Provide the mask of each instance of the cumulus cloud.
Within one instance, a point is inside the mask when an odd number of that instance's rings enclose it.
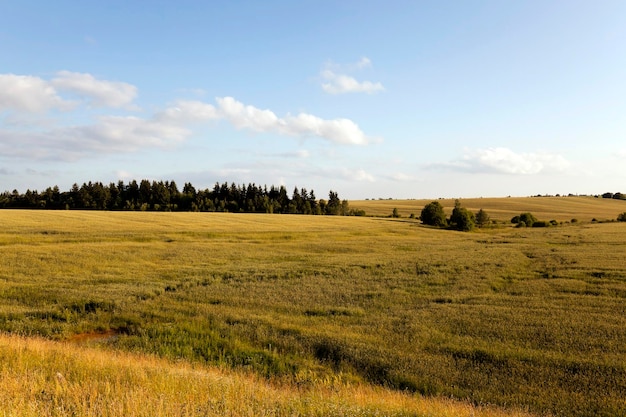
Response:
[[[126,83],[100,80],[89,74],[61,71],[50,81],[38,77],[7,74],[0,74],[0,116],[4,117],[0,128],[0,155],[6,157],[21,157],[31,159],[75,160],[97,153],[132,152],[149,148],[170,148],[182,142],[192,135],[195,125],[212,121],[226,121],[236,128],[281,135],[304,139],[314,137],[341,144],[364,145],[371,141],[355,122],[345,118],[325,119],[306,113],[279,117],[272,111],[245,104],[231,97],[217,97],[214,104],[196,100],[179,100],[163,110],[146,117],[101,114],[90,112],[92,107],[103,107],[128,110],[134,110],[133,102],[137,94],[137,87]],[[85,123],[73,125],[67,122],[72,115],[58,117],[56,110],[80,110],[80,118]],[[306,150],[295,155],[301,159],[310,156]]]
[[[87,148],[105,151],[133,151],[148,147],[167,147],[182,141],[192,132],[184,127],[174,124],[166,123],[153,119],[145,119],[129,116],[102,116],[96,124],[78,127],[72,127],[60,130],[60,136],[74,143],[79,147],[84,147],[87,142]]]
[[[478,173],[495,173],[519,175],[530,175],[549,172],[562,172],[566,170],[570,164],[565,158],[560,155],[544,152],[517,153],[507,148],[500,147],[492,148],[472,150],[467,150],[462,159],[442,166],[456,170]]]
[[[282,118],[277,117],[271,110],[263,110],[249,105],[245,105],[231,97],[216,98],[219,113],[237,128],[242,129],[248,129],[258,132],[272,132],[294,137],[319,137],[336,143],[362,145],[366,144],[371,141],[353,121],[341,118],[328,120],[306,113],[301,113],[296,116],[288,115]]]
[[[157,114],[156,118],[163,121],[167,121],[175,123],[198,122],[218,119],[222,117],[218,112],[215,106],[199,101],[190,101],[180,100],[174,104],[174,106],[168,108],[164,111]]]
[[[60,90],[70,92],[89,100],[91,104],[97,107],[106,107],[121,108],[130,106],[137,95],[137,88],[128,83],[96,79],[93,75],[86,73],[81,73],[65,71],[60,71],[50,84]]]
[[[73,104],[59,96],[57,90],[47,81],[34,76],[7,74],[0,74],[0,111],[12,111],[34,113],[38,113],[47,111],[51,109],[59,109],[66,110],[72,108]]]
[[[360,82],[350,76],[341,74],[337,74],[330,70],[324,70],[321,75],[323,79],[327,81],[322,83],[323,90],[330,94],[359,93],[365,93],[370,94],[380,92],[386,90],[380,82],[375,83],[368,81],[364,81]]]
[[[360,81],[349,75],[341,72],[348,72],[353,69],[360,70],[371,66],[371,62],[368,57],[363,57],[355,64],[343,67],[335,65],[331,63],[327,64],[325,69],[320,74],[323,81],[321,85],[323,90],[330,94],[361,93],[371,94],[384,91],[384,87],[380,82]]]
[[[85,99],[91,104],[97,107],[133,108],[132,103],[137,95],[137,87],[127,83],[99,80],[90,74],[60,71],[54,79],[48,80],[33,76],[8,74],[0,74],[0,110],[18,112],[39,113],[54,109],[63,110],[70,110],[79,104],[62,96],[68,93]]]

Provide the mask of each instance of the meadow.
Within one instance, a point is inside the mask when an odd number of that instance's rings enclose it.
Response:
[[[428,228],[409,218],[350,217],[209,213],[164,213],[0,210],[0,389],[4,415],[227,415],[513,415],[626,416],[626,307],[625,222],[591,223],[591,218],[614,218],[626,208],[610,200],[594,199],[591,204],[607,203],[590,209],[588,200],[572,197],[553,202],[544,212],[564,224],[542,229],[502,226],[466,233]],[[575,213],[557,204],[578,200],[588,210]],[[521,205],[502,208],[502,222],[512,213],[533,210]],[[423,205],[418,202],[405,202],[417,214]]]

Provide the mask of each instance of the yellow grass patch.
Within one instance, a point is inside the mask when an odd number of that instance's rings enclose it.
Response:
[[[0,338],[0,416],[124,416],[332,416],[468,416],[503,417],[522,416],[527,414],[474,407],[467,404],[444,399],[423,398],[364,385],[354,386],[320,383],[305,388],[281,384],[276,385],[250,374],[195,365],[183,361],[174,362],[149,356],[115,352],[34,338],[27,338],[2,334]]]

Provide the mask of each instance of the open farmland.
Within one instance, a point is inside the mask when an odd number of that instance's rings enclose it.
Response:
[[[582,223],[542,229],[495,228],[470,234],[427,228],[414,221],[364,217],[308,216],[196,213],[152,213],[61,211],[0,211],[0,330],[20,336],[49,338],[60,345],[2,336],[0,355],[14,365],[2,367],[0,391],[17,390],[19,378],[41,378],[41,385],[24,397],[38,405],[92,404],[108,381],[127,377],[134,388],[142,384],[137,375],[150,375],[158,366],[148,361],[144,370],[130,369],[125,355],[116,360],[108,350],[121,350],[161,361],[165,379],[152,388],[156,392],[169,384],[170,373],[192,374],[186,367],[237,369],[241,384],[257,385],[244,378],[258,378],[270,385],[259,390],[279,389],[296,400],[265,405],[262,393],[248,395],[248,408],[241,409],[237,395],[219,406],[235,415],[355,415],[432,415],[413,396],[387,401],[394,394],[371,387],[382,387],[435,397],[446,397],[509,408],[511,416],[521,409],[540,414],[583,416],[626,416],[626,223],[586,224],[586,216],[615,218],[622,209],[559,216],[556,204],[549,209],[557,220],[578,217]],[[218,415],[206,403],[215,394],[190,392],[187,415]],[[444,403],[431,403],[434,415],[500,415],[491,409],[439,408]],[[538,209],[506,206],[503,218],[526,210],[545,218]],[[15,403],[12,415],[26,415],[27,404]],[[67,395],[66,382],[78,380],[75,396]],[[61,360],[64,349],[54,346],[67,346],[73,361]],[[357,400],[365,395],[380,399],[364,405]],[[115,360],[121,362],[120,371],[131,376],[116,377]],[[44,374],[34,375],[32,363],[39,363]],[[80,373],[85,364],[100,369]],[[368,394],[361,394],[353,387],[366,387]],[[191,382],[203,381],[203,371]],[[102,359],[89,359],[100,350]],[[332,396],[338,390],[346,396]]]
[[[518,215],[522,212],[532,212],[538,219],[546,221],[555,220],[559,222],[568,222],[575,218],[580,221],[589,222],[595,219],[599,221],[616,219],[618,214],[626,211],[626,201],[591,197],[510,197],[508,198],[475,198],[459,199],[463,207],[473,212],[483,209],[489,214],[492,219],[501,222],[509,223],[512,217]],[[349,202],[352,208],[365,210],[367,215],[382,216],[389,216],[395,207],[401,216],[408,217],[413,214],[418,218],[423,207],[432,201],[440,201],[449,216],[454,207],[455,199],[426,199],[424,200],[361,200]]]

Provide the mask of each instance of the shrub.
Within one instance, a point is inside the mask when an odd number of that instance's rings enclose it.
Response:
[[[528,227],[532,227],[533,225],[537,220],[537,218],[532,214],[528,212],[520,214],[519,219],[520,222],[524,222]]]
[[[463,231],[469,231],[473,229],[475,225],[475,221],[474,214],[461,206],[458,200],[455,203],[455,207],[450,218],[450,223],[456,230]]]
[[[447,225],[447,221],[445,213],[442,205],[437,201],[433,201],[424,207],[421,212],[421,220],[424,224],[434,226],[442,227]]]
[[[622,212],[624,213],[619,214],[617,218],[617,221],[624,222],[626,222],[626,212]]]
[[[532,223],[531,227],[548,227],[552,224],[551,223],[544,221],[536,221]]]
[[[482,227],[490,223],[490,218],[488,214],[482,209],[480,209],[477,213],[475,217],[476,223],[478,227]]]

